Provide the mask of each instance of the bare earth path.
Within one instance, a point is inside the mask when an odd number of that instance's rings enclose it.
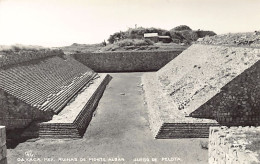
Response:
[[[146,107],[144,104],[143,92],[140,86],[142,73],[110,73],[113,78],[99,103],[96,114],[87,130],[83,139],[75,140],[58,140],[44,139],[33,141],[28,141],[20,144],[14,149],[8,149],[8,164],[25,163],[20,161],[26,160],[26,163],[94,163],[109,163],[116,160],[122,161],[114,163],[152,163],[152,160],[158,159],[156,163],[207,163],[207,150],[203,150],[200,145],[201,141],[205,142],[208,139],[185,139],[163,140],[154,140],[150,131]],[[135,158],[142,161],[135,162]]]

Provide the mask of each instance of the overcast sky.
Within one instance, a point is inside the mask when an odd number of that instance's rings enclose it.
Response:
[[[138,27],[156,27],[168,30],[176,26],[185,24],[189,26],[193,29],[211,30],[219,34],[231,32],[242,32],[260,30],[260,0],[0,0],[0,45],[20,44],[50,46],[65,46],[74,43],[98,43],[108,39],[109,35],[115,32],[127,30],[129,27],[134,28],[136,23]]]

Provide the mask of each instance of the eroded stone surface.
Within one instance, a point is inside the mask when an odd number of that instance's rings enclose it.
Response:
[[[157,72],[157,75],[163,91],[166,94],[169,104],[177,106],[178,110],[182,110],[186,115],[203,118],[215,119],[224,124],[233,122],[247,124],[254,124],[258,123],[257,115],[258,111],[257,106],[259,106],[258,101],[260,97],[258,93],[260,73],[259,69],[260,65],[258,61],[260,58],[260,50],[258,49],[234,47],[212,46],[208,45],[193,45]],[[242,117],[236,115],[238,111],[253,117],[245,121],[244,119],[235,120]],[[229,116],[228,119],[222,117]]]
[[[256,32],[238,33],[231,33],[219,35],[217,35],[209,37],[208,36],[200,39],[200,40],[196,42],[202,44],[216,45],[220,45],[237,46],[244,46],[255,47],[260,48],[260,31],[254,31]]]
[[[5,128],[4,126],[0,126],[0,163],[2,164],[6,164],[7,162],[6,155],[7,157],[6,142],[6,133]]]
[[[172,135],[177,130],[172,128],[177,123],[182,123],[187,124],[188,130],[191,126],[191,132],[193,124],[207,123],[208,127],[219,124],[231,126],[232,125],[258,125],[260,121],[259,101],[260,97],[260,61],[260,49],[240,47],[233,47],[206,45],[194,44],[169,63],[155,73],[149,74],[143,77],[144,88],[146,93],[147,100],[147,104],[151,106],[151,113],[158,113],[156,114],[151,114],[151,122],[155,122],[158,120],[168,125],[166,128],[168,135]],[[154,124],[158,133],[164,130],[164,124],[161,125],[158,131],[158,125]],[[207,134],[203,130],[200,134]],[[150,95],[156,93],[155,97]],[[198,137],[197,132],[193,133]],[[157,115],[156,119],[152,118]]]
[[[224,126],[220,127],[211,127],[210,129],[209,142],[209,163],[212,164],[229,164],[234,163],[238,164],[247,163],[247,164],[254,163],[260,163],[259,159],[260,149],[259,139],[260,133],[260,127],[233,127],[229,128]]]

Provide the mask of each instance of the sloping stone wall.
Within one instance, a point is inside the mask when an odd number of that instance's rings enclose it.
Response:
[[[212,118],[216,119],[220,124],[227,126],[260,126],[260,113],[259,109],[260,105],[260,89],[260,60],[254,64],[254,65],[247,69],[223,87],[221,89],[218,94],[201,106],[195,111],[190,116],[206,118],[204,117]]]
[[[0,126],[0,164],[7,164],[7,160],[6,157],[7,153],[6,146],[6,133],[5,128],[4,126]]]
[[[222,126],[223,127],[211,127],[210,129],[208,151],[209,149],[209,164],[243,164],[260,163],[259,159],[260,151],[260,127],[232,127],[230,128]]]
[[[156,71],[158,70],[173,59],[183,51],[177,50],[179,51],[141,51],[135,52],[137,51],[117,52],[111,52],[89,53],[81,53],[75,54],[73,55],[75,59],[81,62],[90,68],[97,72],[135,72],[152,71]]]
[[[174,123],[188,123],[192,124],[205,123],[212,123],[216,125],[235,126],[258,126],[260,123],[260,71],[260,49],[247,47],[234,47],[207,45],[194,44],[155,73],[147,74],[142,78],[149,111],[150,125],[154,125],[152,129],[158,134],[159,127],[163,128],[163,123],[170,125]],[[167,127],[167,135],[174,132],[176,128],[174,127]]]
[[[39,124],[39,137],[44,138],[79,138],[83,136],[92,118],[94,112],[105,90],[107,84],[108,84],[112,77],[107,74],[103,74],[99,77],[92,81],[94,83],[83,88],[81,92],[76,96],[74,101],[69,105],[63,109],[64,110],[54,117],[50,122],[44,122]]]
[[[176,106],[171,104],[167,101],[167,97],[163,93],[155,73],[145,73],[142,77],[142,81],[145,99],[148,110],[149,124],[154,137],[157,139],[162,139],[185,138],[207,138],[209,134],[209,126],[219,126],[216,120],[209,119],[205,119],[189,117],[186,117],[184,112],[182,110],[178,110]]]
[[[258,125],[260,122],[260,111],[258,110],[260,105],[260,67],[260,49],[237,47],[232,47],[205,45],[198,45],[194,44],[157,72],[157,75],[163,91],[171,105],[175,105],[180,110],[184,112],[188,116],[210,119],[215,119],[223,125]]]
[[[30,124],[33,120],[43,121],[47,121],[52,119],[52,117],[54,114],[54,112],[50,110],[46,111],[42,111],[36,108],[31,106],[9,94],[1,89],[0,90],[0,124],[5,126],[9,130],[19,128],[24,128]]]

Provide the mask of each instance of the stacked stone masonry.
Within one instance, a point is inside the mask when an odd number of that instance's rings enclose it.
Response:
[[[39,124],[39,137],[44,138],[78,138],[82,137],[90,122],[92,118],[93,114],[104,91],[111,78],[109,75],[105,74],[100,76],[100,78],[93,80],[93,84],[92,84],[86,89],[87,91],[85,94],[83,90],[82,96],[81,94],[77,95],[83,97],[87,100],[86,101],[85,105],[81,107],[77,106],[78,109],[73,111],[69,109],[70,107],[64,109],[61,113],[56,116],[54,116],[54,119],[48,122],[44,122]],[[81,98],[76,96],[75,100],[76,102],[78,98],[80,99]],[[69,119],[66,118],[66,116],[69,116]]]
[[[75,59],[81,62],[90,68],[97,72],[135,72],[152,71],[156,71],[158,70],[173,59],[183,51],[184,49],[183,50],[169,51],[137,51],[115,52],[111,52],[89,53],[81,53],[75,54],[73,55]]]
[[[160,89],[159,83],[157,77],[153,75],[156,73],[146,73],[142,78],[143,88],[145,92],[145,100],[147,105],[150,128],[153,134],[156,139],[163,139],[186,138],[207,138],[209,134],[209,126],[216,126],[220,125],[214,120],[208,119],[199,119],[190,117],[186,117],[184,112],[175,108],[168,102],[166,97]]]
[[[258,110],[260,105],[260,68],[260,49],[234,47],[230,47],[203,45],[194,45],[185,51],[174,60],[158,71],[158,78],[161,84],[163,90],[167,96],[169,102],[176,105],[179,110],[183,110],[187,116],[217,120],[220,124],[227,125],[258,125],[260,122],[260,111]]]
[[[223,126],[221,127],[211,127],[210,130],[208,150],[209,150],[209,164],[255,164],[260,163],[259,158],[260,160],[260,137],[259,139],[260,131],[260,127],[232,127],[228,128],[228,127]]]
[[[46,121],[51,120],[52,116],[60,111],[80,89],[97,75],[90,69],[82,64],[71,58],[64,60],[63,58],[56,56],[44,58],[39,61],[32,61],[29,63],[24,63],[6,68],[0,68],[0,79],[1,77],[0,86],[0,124],[7,126],[7,129],[19,128],[23,128],[30,124],[33,120],[42,121]]]
[[[39,123],[51,121],[56,116],[65,108],[74,101],[78,94],[84,90],[90,94],[93,94],[91,99],[86,99],[86,108],[80,108],[80,110],[74,113],[79,113],[78,117],[73,124],[61,123],[60,121],[58,126],[55,126],[68,133],[69,129],[73,128],[78,132],[77,136],[82,136],[88,125],[92,117],[92,114],[110,78],[101,78],[102,80],[98,80],[99,75],[83,64],[73,58],[64,55],[62,51],[56,50],[48,50],[44,49],[42,50],[1,51],[0,66],[0,124],[6,126],[8,133],[11,131],[22,132],[18,136],[29,137],[39,137],[39,128],[43,126]],[[93,88],[92,85],[96,80],[101,87]],[[95,91],[89,90],[91,87]]]
[[[0,84],[0,88],[4,90],[14,96],[20,99],[26,103],[38,108],[42,110],[46,110],[50,109],[55,111],[57,113],[63,105],[62,103],[67,101],[73,93],[74,92],[80,89],[81,86],[85,84],[95,76],[95,74],[92,70],[85,66],[79,63],[73,59],[69,58],[65,60],[59,57],[55,57],[47,58],[36,63],[32,62],[29,64],[14,66],[10,68],[0,70],[0,76],[1,80]],[[65,101],[60,101],[61,97]]]
[[[7,160],[6,155],[7,157],[6,141],[6,131],[4,126],[0,126],[0,164],[7,164]]]
[[[245,47],[231,47],[194,44],[154,74],[145,74],[143,78],[143,83],[149,111],[150,123],[158,133],[162,129],[164,124],[182,123],[193,124],[204,123],[217,125],[236,126],[247,126],[245,125],[256,126],[260,124],[260,112],[259,108],[260,104],[260,49]],[[157,96],[151,97],[154,92]]]
[[[217,126],[217,124],[211,123],[163,123],[158,133],[155,138],[158,139],[163,139],[182,138],[208,138],[209,136],[209,128],[212,126]]]

